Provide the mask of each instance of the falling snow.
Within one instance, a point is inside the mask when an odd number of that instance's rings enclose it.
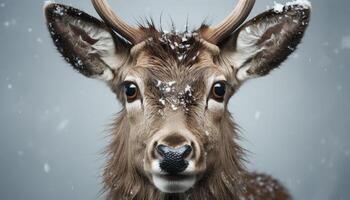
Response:
[[[12,19],[10,20],[4,21],[3,23],[4,27],[8,27],[13,26],[17,24],[17,20],[16,19]]]
[[[272,165],[278,157],[279,162],[294,163],[293,158],[298,158],[300,166],[292,171],[280,170],[281,181],[293,183],[287,188],[296,192],[296,196],[304,199],[300,191],[311,191],[322,200],[330,196],[325,191],[339,189],[339,197],[348,193],[336,185],[346,182],[348,177],[343,175],[343,167],[349,164],[350,158],[349,138],[347,133],[350,115],[346,99],[349,93],[347,74],[349,69],[347,55],[350,48],[350,35],[346,25],[331,30],[324,24],[316,24],[322,15],[315,15],[311,22],[314,27],[308,30],[309,40],[305,39],[297,52],[292,55],[293,59],[284,64],[278,74],[272,75],[267,79],[273,82],[276,77],[284,80],[282,84],[259,87],[259,79],[255,82],[257,88],[251,89],[252,93],[261,89],[268,90],[277,90],[282,93],[276,97],[277,104],[290,105],[286,110],[276,111],[273,103],[262,110],[256,110],[267,104],[251,105],[257,99],[238,98],[228,110],[233,111],[234,107],[242,109],[242,113],[233,113],[242,128],[242,134],[245,139],[249,134],[254,135],[247,140],[258,148],[249,150],[258,155],[250,160],[272,171],[276,169]],[[12,158],[11,168],[18,176],[10,177],[25,183],[18,185],[18,196],[28,196],[20,186],[37,177],[37,182],[45,183],[41,178],[29,173],[36,170],[45,175],[62,170],[74,170],[68,161],[74,158],[80,163],[84,159],[90,159],[91,163],[95,163],[94,155],[86,158],[74,156],[80,152],[67,153],[71,148],[62,153],[62,141],[72,146],[77,143],[74,139],[82,140],[84,133],[76,129],[76,138],[72,138],[70,134],[51,134],[47,131],[63,132],[72,127],[72,120],[76,113],[67,105],[71,102],[81,106],[85,99],[74,99],[69,95],[76,86],[74,82],[68,83],[74,87],[66,86],[64,81],[54,88],[49,88],[50,84],[56,86],[56,80],[66,80],[66,77],[57,77],[62,71],[67,70],[64,66],[56,68],[64,62],[54,56],[53,46],[48,45],[49,34],[44,31],[43,14],[37,13],[27,20],[20,12],[12,14],[8,10],[16,11],[14,2],[7,0],[6,3],[0,3],[0,13],[4,15],[0,22],[0,29],[4,38],[1,52],[3,65],[0,75],[1,86],[2,116],[3,122],[0,126],[9,133],[4,135],[5,148],[8,141],[16,141],[9,149],[4,149],[10,153],[4,157]],[[191,86],[170,81],[159,81],[155,84],[162,89],[162,95],[159,99],[159,114],[163,116],[166,109],[177,111],[185,109],[191,100],[185,99],[196,94]],[[19,59],[8,56],[13,47],[9,48],[14,38],[26,38],[35,45],[28,47],[24,45],[17,50]],[[310,2],[299,0],[281,4],[282,0],[277,0],[266,8],[272,8],[277,12],[282,12],[285,5],[300,5],[311,7]],[[171,42],[170,47],[174,50],[187,50],[191,48],[187,43],[192,35],[182,35],[177,42]],[[75,189],[68,176],[57,178],[57,184],[66,185],[68,189]],[[88,129],[95,126],[100,130],[101,122],[94,121],[86,127],[85,118],[76,126]],[[49,161],[60,158],[61,154],[68,157],[59,168]],[[28,13],[40,12],[42,1],[33,4],[34,9],[28,8]],[[116,103],[111,99],[112,105],[102,103],[106,112],[114,113],[118,110],[110,108]],[[322,2],[313,1],[319,3],[317,13],[329,14]],[[286,144],[280,152],[264,145]],[[291,119],[285,123],[284,119],[276,121],[268,113],[277,113],[276,116]],[[279,90],[289,82],[293,83],[292,91]],[[299,169],[303,175],[305,171],[310,174],[306,180],[298,176]],[[335,36],[333,40],[314,30],[328,33]],[[217,132],[204,131],[206,136],[215,137]],[[274,133],[280,137],[266,139],[278,129],[283,131]],[[65,12],[62,7],[54,12],[62,16]],[[299,142],[282,143],[287,137]],[[254,8],[257,12],[265,9],[265,5],[260,4],[258,8]],[[177,57],[179,61],[186,59],[185,55],[179,53]],[[78,67],[82,64],[80,59],[72,60]],[[341,20],[338,13],[333,13],[334,20]],[[92,144],[95,148],[92,152],[98,152],[100,145]],[[14,77],[20,69],[23,73],[22,77]],[[338,182],[332,183],[331,176],[336,176]],[[290,152],[291,156],[281,156],[282,152]],[[255,184],[262,184],[261,179],[256,179]],[[45,159],[34,164],[37,158]],[[9,178],[4,174],[3,183]],[[296,78],[290,74],[302,74]],[[327,55],[331,57],[329,61],[325,62]],[[265,157],[271,153],[272,160]],[[333,142],[334,137],[338,139],[339,143]],[[285,96],[291,100],[280,100]],[[305,183],[312,183],[313,187],[309,187]],[[270,134],[256,134],[260,131]],[[39,192],[31,188],[27,191]],[[248,116],[242,119],[245,111]],[[77,177],[83,174],[78,170]],[[191,59],[196,59],[200,52]],[[321,179],[328,180],[321,184]],[[101,117],[109,117],[102,113]],[[247,27],[246,32],[252,31]],[[329,123],[321,122],[332,122],[329,129]],[[343,7],[339,6],[339,13]],[[25,67],[22,63],[29,63]],[[38,119],[45,118],[44,122]],[[86,171],[91,174],[96,172]],[[251,121],[260,120],[255,123]],[[27,176],[28,180],[22,178]],[[340,22],[333,25],[340,25]]]
[[[340,92],[341,90],[342,92],[343,86],[342,85],[337,85],[336,90]]]
[[[286,5],[289,6],[298,5],[305,9],[313,7],[311,6],[311,2],[307,0],[293,0],[295,1],[287,2]]]
[[[62,120],[60,123],[59,123],[57,127],[57,131],[62,131],[66,129],[69,123],[69,120],[67,119]]]
[[[160,101],[162,105],[165,105],[165,101],[163,97],[160,99],[159,98],[159,103]]]
[[[173,109],[175,112],[178,108],[175,104],[171,104],[172,111]]]
[[[23,156],[24,154],[25,153],[21,150],[18,150],[17,153],[18,156]]]
[[[39,43],[43,43],[43,40],[39,37],[35,40]]]
[[[64,8],[65,7],[57,6],[54,11],[54,13],[61,16],[65,15],[66,9]]]
[[[47,163],[45,163],[43,167],[45,173],[49,173],[51,170],[51,168],[49,164]]]
[[[163,31],[163,33],[159,39],[162,43],[166,44],[176,53],[178,61],[182,61],[187,58],[188,54],[188,53],[192,47],[190,40],[194,38],[199,34],[195,33],[187,32],[182,33],[178,33],[178,31],[170,31],[172,32],[167,31]],[[196,60],[196,59],[198,55],[191,59],[192,61]]]
[[[283,12],[284,5],[276,2],[275,0],[274,5],[274,7],[273,8],[275,12],[279,13]]]
[[[261,116],[261,112],[260,111],[256,111],[254,115],[254,118],[257,120],[259,120]]]
[[[340,53],[339,48],[338,50],[337,48],[333,50],[334,55],[335,54],[339,54]]]
[[[6,27],[9,27],[10,26],[10,22],[8,21],[6,21],[2,24]]]
[[[341,45],[342,49],[350,49],[350,35],[346,35],[348,36],[344,36],[341,41]]]

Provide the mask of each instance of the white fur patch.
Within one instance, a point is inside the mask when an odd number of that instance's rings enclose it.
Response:
[[[247,74],[247,70],[251,67],[247,61],[247,60],[265,49],[266,48],[262,45],[259,47],[257,43],[268,29],[278,24],[278,20],[267,23],[261,23],[252,25],[247,27],[240,32],[237,39],[236,51],[230,56],[230,60],[234,63],[235,68],[239,69],[237,73],[237,80],[243,81],[247,79],[252,78],[251,76]],[[274,34],[272,34],[270,39],[266,40],[265,42],[276,39]]]
[[[285,33],[286,33],[284,29],[280,30],[280,32],[276,32],[275,34],[271,34],[271,37],[263,42],[265,42],[261,44],[257,45],[259,41],[266,31],[272,27],[276,26],[280,23],[282,18],[291,17],[286,14],[285,15],[281,14],[279,18],[258,22],[252,24],[248,26],[241,30],[237,38],[236,51],[229,56],[231,61],[238,70],[237,75],[237,79],[240,81],[244,81],[250,78],[257,77],[248,74],[247,72],[251,66],[247,61],[266,48],[264,44],[272,41],[275,45],[279,45],[279,39],[283,38]],[[280,13],[284,12],[286,6],[293,6],[298,5],[299,7],[295,8],[296,10],[305,9],[311,9],[311,3],[307,0],[295,0],[284,5],[275,2],[274,10],[276,13]],[[293,20],[294,23],[303,23],[302,21]]]
[[[97,27],[92,25],[89,23],[85,23],[84,21],[73,18],[69,20],[72,25],[79,27],[85,31],[91,38],[97,41],[97,42],[92,45],[89,53],[93,54],[97,53],[101,58],[110,68],[115,69],[121,64],[122,58],[118,57],[116,53],[116,50],[114,41],[112,36],[109,32],[104,29],[97,28]]]
[[[114,73],[110,70],[112,69],[106,68],[101,75],[99,75],[93,77],[104,81],[109,81],[113,79],[114,77]]]
[[[226,77],[223,75],[217,75],[219,76],[215,76],[213,80],[214,80],[214,82],[222,81],[226,81]]]
[[[156,187],[161,191],[167,193],[181,193],[186,191],[192,187],[195,183],[196,181],[196,177],[195,175],[191,175],[195,169],[193,161],[189,161],[189,165],[188,166],[184,172],[180,173],[182,175],[188,175],[182,179],[176,180],[168,180],[163,176],[167,174],[161,170],[159,160],[153,160],[151,164],[151,170],[153,182]]]
[[[141,100],[135,100],[135,101],[128,103],[127,101],[126,106],[126,108],[128,112],[138,111],[142,109],[142,105]]]
[[[220,110],[224,109],[224,102],[219,102],[212,99],[209,99],[208,104],[208,109],[211,110]]]
[[[261,36],[259,32],[252,32],[252,27],[248,27],[243,30],[240,33],[237,39],[237,50],[231,57],[235,67],[239,68],[240,67],[252,56],[256,54],[261,50],[257,48],[256,43],[260,38],[260,36]]]
[[[105,30],[93,25],[92,24],[67,15],[66,17],[70,24],[74,26],[78,27],[84,30],[87,35],[97,42],[90,46],[89,54],[98,54],[103,61],[108,65],[110,69],[106,69],[101,76],[94,76],[96,78],[107,81],[112,80],[114,76],[111,69],[115,69],[120,66],[121,62],[122,62],[122,58],[116,54],[116,50],[114,41],[111,33]],[[87,42],[82,39],[84,38],[79,38],[82,42]]]
[[[186,178],[179,180],[168,180],[162,177],[157,175],[153,175],[152,177],[154,185],[161,191],[165,193],[181,193],[185,192],[190,189],[194,185],[196,181],[196,177],[194,176],[190,176]]]
[[[237,79],[240,81],[244,81],[251,78],[258,77],[255,75],[248,74],[248,70],[250,69],[251,65],[247,64],[247,65],[238,70],[237,74],[236,75]]]
[[[278,24],[276,23],[272,24],[262,23],[256,26],[254,25],[247,27],[239,33],[237,40],[237,44],[236,51],[231,57],[232,61],[233,61],[236,68],[240,68],[249,58],[263,50],[263,48],[260,48],[256,45],[258,41],[259,41],[261,37],[266,31],[267,30],[274,25]]]
[[[151,169],[153,174],[166,174],[161,170],[160,165],[158,158],[157,160],[152,161],[151,165]]]
[[[185,171],[180,174],[193,174],[195,171],[196,170],[195,167],[194,161],[188,161],[188,165]]]
[[[102,32],[95,36],[98,38],[98,42],[97,42],[91,47],[95,50],[91,51],[91,53],[97,52],[101,57],[101,58],[107,65],[113,69],[117,69],[121,63],[122,59],[123,58],[118,57],[116,53],[115,44],[110,33],[106,32]]]

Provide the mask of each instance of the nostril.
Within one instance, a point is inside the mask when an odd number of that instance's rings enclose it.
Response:
[[[192,151],[192,147],[190,145],[186,145],[184,146],[183,147],[183,152],[180,154],[182,154],[182,158],[185,158],[189,156]]]
[[[169,150],[169,147],[168,147],[164,145],[159,145],[157,146],[156,147],[156,151],[163,157],[165,157],[166,152],[170,151]]]

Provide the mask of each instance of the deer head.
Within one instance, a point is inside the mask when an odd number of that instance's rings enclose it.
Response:
[[[104,175],[104,181],[110,197],[118,199],[127,195],[135,196],[141,193],[153,200],[160,194],[197,192],[196,199],[204,195],[219,199],[235,198],[240,191],[241,175],[245,172],[242,162],[243,151],[236,143],[237,136],[234,123],[227,108],[229,100],[246,80],[266,75],[281,64],[296,48],[300,42],[308,25],[311,6],[305,1],[300,0],[286,5],[282,9],[266,11],[243,24],[254,5],[255,0],[239,0],[237,6],[223,22],[213,27],[203,25],[197,30],[180,33],[174,31],[166,32],[156,29],[151,23],[149,26],[133,27],[122,21],[112,10],[105,0],[91,0],[103,22],[77,9],[64,5],[53,3],[45,5],[47,25],[57,49],[75,70],[88,77],[100,79],[106,82],[122,104],[123,108],[113,128],[112,142],[108,149],[109,159]]]

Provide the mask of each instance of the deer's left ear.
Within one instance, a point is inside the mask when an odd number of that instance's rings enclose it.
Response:
[[[277,67],[294,51],[301,40],[307,27],[309,22],[311,5],[309,3],[297,4],[288,3],[289,5],[278,7],[278,6],[274,9],[264,12],[246,23],[230,37],[222,43],[221,47],[222,55],[229,60],[231,65],[235,68],[236,76],[239,81],[243,81],[251,78],[263,76],[267,74],[272,70]]]
[[[117,36],[105,23],[89,15],[84,12],[69,6],[54,3],[50,3],[45,5],[44,9],[48,28],[54,43],[59,51],[68,63],[70,63],[74,69],[87,77],[100,79],[105,81],[109,81],[113,79],[115,75],[115,71],[122,65],[126,58],[130,48],[130,45],[122,39]]]

